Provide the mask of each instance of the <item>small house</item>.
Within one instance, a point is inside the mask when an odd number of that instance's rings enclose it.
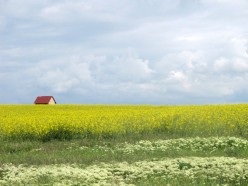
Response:
[[[38,96],[35,101],[34,103],[37,104],[56,104],[56,102],[53,96]]]

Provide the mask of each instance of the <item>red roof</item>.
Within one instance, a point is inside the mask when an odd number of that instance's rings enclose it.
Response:
[[[53,99],[56,104],[55,98],[54,100],[53,96],[38,96],[35,101],[34,103],[37,104],[48,104],[51,99]]]

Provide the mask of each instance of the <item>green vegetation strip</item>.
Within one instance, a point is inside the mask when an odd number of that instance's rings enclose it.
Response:
[[[196,137],[198,138],[181,138],[177,139],[159,140],[152,141],[146,140],[142,140],[138,142],[133,144],[129,143],[125,143],[117,145],[116,147],[102,146],[95,146],[94,148],[85,146],[80,147],[79,149],[83,150],[88,149],[94,150],[113,151],[121,151],[124,153],[133,153],[136,151],[161,151],[166,152],[171,150],[176,151],[182,151],[184,150],[196,152],[208,152],[212,153],[220,150],[233,152],[241,150],[248,150],[248,140],[240,138],[232,137],[220,137],[202,138]]]
[[[242,138],[230,137],[218,137],[202,138],[196,137],[198,138],[181,138],[177,139],[157,140],[142,140],[135,143],[124,143],[116,144],[115,146],[107,144],[105,145],[96,145],[91,147],[85,146],[77,146],[72,144],[67,150],[75,151],[75,150],[83,152],[105,154],[109,154],[122,160],[130,162],[140,160],[148,159],[151,157],[159,157],[157,158],[166,157],[171,157],[194,156],[199,156],[204,157],[217,156],[242,157],[248,157],[248,140]],[[135,158],[135,156],[140,158]]]
[[[248,140],[244,138],[232,137],[215,137],[203,138],[198,137],[194,138],[162,139],[155,139],[123,142],[110,140],[97,141],[93,140],[52,141],[45,143],[38,141],[26,141],[18,142],[10,141],[0,142],[0,185],[105,185],[157,185],[239,185],[248,186]]]
[[[226,157],[247,158],[248,156],[248,140],[243,138],[231,137],[218,137],[202,138],[196,137],[198,138],[188,138],[168,139],[160,140],[162,139],[141,140],[137,142],[133,141],[126,142],[122,142],[107,140],[99,142],[94,140],[91,141],[87,140],[59,141],[52,141],[45,143],[38,141],[30,141],[16,142],[10,141],[0,142],[0,165],[11,163],[15,165],[23,164],[34,165],[65,164],[81,164],[90,165],[101,162],[114,162],[112,161],[120,162],[125,161],[131,163],[144,160],[151,160],[152,158],[177,157],[187,157],[192,156],[205,157],[222,156]]]

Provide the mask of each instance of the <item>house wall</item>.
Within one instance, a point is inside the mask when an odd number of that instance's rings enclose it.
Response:
[[[54,100],[54,99],[51,98],[48,104],[56,104]]]

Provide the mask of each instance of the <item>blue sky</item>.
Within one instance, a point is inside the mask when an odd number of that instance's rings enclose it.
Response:
[[[237,103],[248,103],[248,97],[248,0],[103,0],[0,0],[0,104],[32,104],[36,97],[40,95],[53,95],[58,103],[97,104],[202,104]]]

